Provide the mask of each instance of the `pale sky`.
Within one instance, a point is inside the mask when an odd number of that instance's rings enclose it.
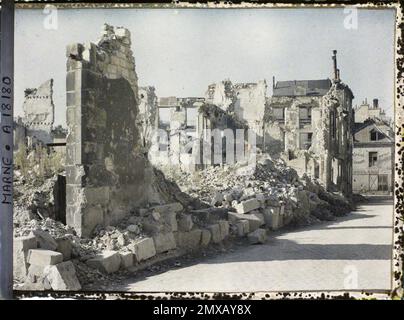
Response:
[[[39,9],[20,9],[16,11],[15,46],[15,104],[16,115],[21,115],[25,88],[38,86],[50,78],[54,78],[54,93],[56,124],[65,124],[65,103],[66,45],[70,43],[96,41],[104,23],[128,28],[132,35],[132,44],[140,86],[153,85],[158,96],[203,96],[209,84],[228,78],[234,82],[254,82],[266,78],[268,85],[268,95],[272,94],[272,75],[278,80],[324,79],[332,77],[332,49],[338,50],[338,64],[343,82],[349,85],[355,95],[354,104],[358,104],[367,97],[369,102],[374,98],[379,98],[379,105],[393,116],[394,86],[394,9],[358,11],[358,29],[346,29],[343,24],[347,14],[341,8],[331,9],[96,9],[58,10],[58,30],[48,30],[44,28],[45,14]]]

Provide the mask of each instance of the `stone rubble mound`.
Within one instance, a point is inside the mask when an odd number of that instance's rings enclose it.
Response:
[[[325,191],[321,185],[307,177],[299,178],[294,170],[284,165],[281,160],[275,161],[268,156],[260,156],[255,167],[240,164],[222,167],[212,167],[192,173],[177,172],[173,175],[169,172],[156,171],[156,179],[160,193],[165,195],[167,204],[149,204],[145,207],[133,208],[118,224],[111,226],[97,226],[90,238],[78,237],[74,229],[36,212],[45,212],[53,205],[50,197],[46,193],[51,193],[55,178],[50,176],[41,186],[33,187],[26,183],[16,183],[18,208],[14,222],[15,242],[14,247],[16,288],[32,290],[78,290],[93,283],[108,283],[122,279],[128,274],[151,266],[165,257],[175,253],[179,255],[216,246],[233,239],[242,239],[251,244],[265,244],[268,233],[286,226],[305,225],[335,219],[336,213],[341,214],[350,210],[350,204],[341,196]],[[45,201],[35,202],[38,192]],[[30,211],[31,215],[19,215],[24,210]]]

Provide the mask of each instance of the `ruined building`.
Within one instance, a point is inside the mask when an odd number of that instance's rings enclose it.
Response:
[[[33,148],[38,145],[50,147],[63,147],[64,150],[66,134],[65,130],[60,127],[54,128],[55,112],[55,106],[53,100],[53,79],[49,79],[37,88],[29,88],[24,91],[25,97],[23,105],[24,117],[17,117],[14,121],[14,144],[15,150],[18,150],[20,145],[24,144],[27,148]]]
[[[45,144],[53,142],[51,132],[53,127],[54,121],[53,85],[53,79],[50,79],[36,88],[25,90],[25,100],[23,106],[24,116],[23,120],[24,124],[27,129],[27,136],[33,139],[33,142],[40,141]]]
[[[152,177],[145,157],[138,119],[140,101],[138,95],[138,86],[134,59],[131,49],[130,32],[124,28],[115,28],[104,24],[101,37],[97,43],[77,44],[69,45],[67,49],[67,73],[66,77],[67,103],[67,123],[69,132],[67,137],[66,178],[66,199],[67,203],[66,218],[67,224],[75,228],[79,235],[89,236],[96,225],[109,225],[118,221],[138,203],[151,201],[147,196],[151,183],[148,179]],[[147,99],[146,95],[141,99]]]
[[[168,165],[172,168],[177,168],[183,170],[192,171],[204,168],[211,165],[221,165],[243,159],[235,159],[234,155],[237,148],[242,151],[244,158],[248,150],[248,139],[247,132],[248,126],[246,122],[237,118],[231,110],[233,106],[229,104],[227,109],[217,98],[215,105],[211,100],[200,97],[189,97],[185,98],[169,97],[164,97],[159,99],[159,114],[163,110],[168,110],[164,115],[170,120],[167,122],[160,121],[159,125],[160,133],[159,140],[156,144],[151,155],[151,162],[157,165]],[[242,143],[237,147],[235,143],[236,136],[241,134]],[[241,133],[236,131],[241,129]],[[164,118],[160,115],[160,119]]]
[[[155,88],[151,86],[144,87],[139,87],[138,91],[139,99],[139,113],[137,119],[139,125],[142,143],[144,148],[144,152],[147,153],[151,147],[152,141],[152,136],[155,129],[158,125],[159,118],[158,117],[158,110],[157,106],[158,100],[155,92]]]
[[[379,106],[378,99],[374,99],[372,107],[365,100],[355,111],[354,147],[353,148],[353,191],[360,193],[382,193],[386,194],[391,193],[393,189],[394,173],[393,175],[394,165],[394,132],[385,113]]]
[[[291,81],[279,81],[273,84],[273,95],[270,99],[265,116],[264,133],[264,150],[281,157],[300,174],[306,174],[321,181],[328,190],[342,191],[345,195],[350,195],[352,190],[352,178],[353,116],[352,101],[354,97],[349,87],[341,81],[337,64],[336,51],[334,51],[333,59],[334,63],[334,79]]]
[[[262,148],[263,140],[263,120],[267,102],[267,98],[266,94],[267,88],[266,80],[261,80],[255,83],[238,83],[234,84],[229,80],[225,80],[218,83],[209,85],[208,89],[205,95],[207,102],[217,106],[224,111],[234,114],[235,118],[246,123],[249,129],[250,129],[256,134],[256,143],[257,147]]]

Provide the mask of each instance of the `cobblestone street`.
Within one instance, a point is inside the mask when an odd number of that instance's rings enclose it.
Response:
[[[266,244],[243,247],[233,252],[201,261],[193,265],[168,271],[145,279],[128,281],[119,289],[133,291],[236,291],[331,290],[358,289],[379,290],[391,288],[391,253],[393,204],[391,200],[375,197],[345,217],[339,218],[335,221],[298,229],[294,231],[284,231],[280,233],[273,233]]]

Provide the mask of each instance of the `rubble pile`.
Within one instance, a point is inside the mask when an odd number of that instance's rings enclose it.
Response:
[[[75,291],[81,289],[81,285],[77,277],[74,263],[71,261],[72,257],[77,256],[77,248],[80,244],[81,240],[75,234],[73,230],[54,220],[48,218],[44,220],[39,220],[33,219],[29,221],[19,223],[14,229],[14,277],[18,289],[29,290],[71,290]]]
[[[245,204],[248,200],[255,199],[261,204],[252,210],[264,211],[266,207],[279,207],[285,215],[284,224],[305,225],[317,222],[321,220],[334,220],[336,215],[342,215],[352,210],[351,204],[341,195],[328,192],[316,181],[305,175],[300,179],[295,170],[285,165],[282,159],[272,160],[269,155],[259,155],[255,167],[240,163],[230,166],[213,166],[201,171],[197,171],[192,173],[184,172],[180,174],[169,170],[166,173],[167,178],[175,181],[183,192],[194,198],[199,199],[204,205],[216,207],[238,212],[241,206]]]
[[[15,172],[14,187],[14,207],[16,218],[15,220],[19,222],[39,218],[44,219],[48,217],[54,218],[54,196],[53,192],[57,178],[57,174],[44,179],[44,183],[37,185],[36,183],[37,179],[32,179],[30,175],[24,176],[21,175],[20,171],[16,170]]]
[[[52,209],[52,187],[56,178],[50,176],[41,186],[29,188],[29,183],[16,183],[16,203],[18,207],[15,218],[15,270],[16,287],[20,289],[39,290],[78,290],[94,283],[109,283],[157,262],[162,257],[171,253],[182,255],[195,251],[222,245],[224,240],[242,239],[251,244],[261,244],[266,242],[268,232],[289,225],[311,224],[323,220],[333,220],[336,210],[340,213],[349,210],[349,203],[339,196],[325,191],[321,185],[307,177],[299,178],[296,172],[283,164],[282,160],[274,161],[268,156],[261,156],[254,167],[241,164],[223,167],[213,167],[194,173],[175,173],[175,181],[166,178],[162,172],[155,170],[159,193],[166,197],[166,203],[133,208],[115,225],[98,225],[89,237],[79,237],[74,229],[50,218],[45,213]],[[26,216],[19,214],[25,210],[31,213]]]

